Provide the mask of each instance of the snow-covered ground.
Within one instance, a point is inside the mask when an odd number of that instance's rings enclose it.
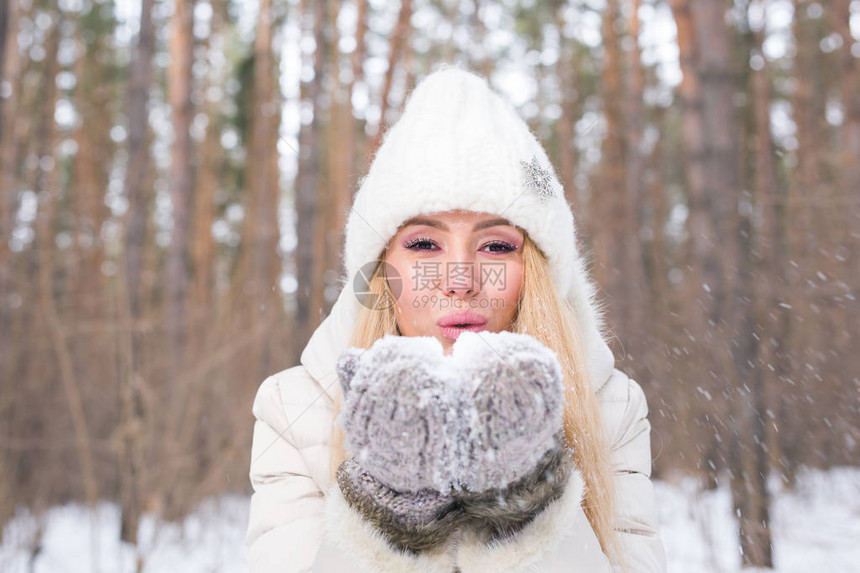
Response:
[[[104,502],[93,513],[78,505],[55,507],[46,512],[41,520],[22,510],[5,528],[0,553],[0,573],[132,573],[139,559],[145,573],[247,572],[242,545],[247,520],[248,498],[229,496],[204,504],[181,524],[160,524],[149,516],[141,522],[139,548],[118,543],[119,516],[116,506]],[[797,489],[791,492],[775,491],[772,511],[776,570],[781,573],[820,571],[831,573],[860,572],[860,468],[840,468],[825,472],[812,471],[801,474]],[[663,534],[671,573],[738,572],[740,559],[729,493],[724,489],[700,493],[692,479],[681,479],[676,483],[656,482]],[[33,550],[39,537],[42,543],[38,551]]]
[[[772,502],[771,517],[775,570],[781,573],[860,573],[860,468],[837,468],[827,472],[811,471],[802,474],[794,491],[788,492],[779,491],[779,481],[771,481]],[[694,481],[688,478],[673,484],[655,482],[661,520],[661,533],[666,549],[670,573],[732,573],[740,570],[740,552],[730,494],[727,487],[700,493]]]
[[[248,516],[249,498],[241,496],[226,496],[203,504],[181,524],[162,523],[147,515],[140,522],[138,547],[119,542],[120,515],[116,504],[102,503],[92,513],[84,506],[73,504],[53,508],[46,512],[41,522],[28,513],[22,511],[5,529],[0,554],[0,573],[134,573],[139,559],[142,564],[141,571],[148,573],[208,573],[247,572],[243,550],[243,539]],[[43,528],[41,546],[33,559],[34,551],[40,528]]]

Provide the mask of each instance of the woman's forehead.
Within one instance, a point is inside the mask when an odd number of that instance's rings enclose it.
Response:
[[[471,222],[484,228],[489,226],[504,225],[515,226],[506,218],[491,213],[462,210],[451,210],[439,212],[426,213],[410,218],[401,225],[401,228],[411,225],[426,225],[443,228],[449,223],[466,223]]]

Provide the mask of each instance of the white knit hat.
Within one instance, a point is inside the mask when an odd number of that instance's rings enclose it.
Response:
[[[409,96],[402,116],[388,132],[356,194],[346,225],[345,260],[348,281],[352,280],[361,267],[375,260],[403,222],[417,215],[458,209],[489,213],[505,218],[525,231],[546,256],[559,292],[571,302],[583,333],[586,355],[611,353],[600,332],[603,325],[595,298],[595,290],[586,273],[584,262],[578,252],[572,211],[545,151],[512,106],[491,90],[485,78],[455,67],[445,67],[427,76]]]
[[[547,257],[560,291],[565,294],[570,288],[577,257],[572,212],[564,198],[563,189],[544,150],[512,107],[489,88],[485,79],[456,67],[446,67],[427,76],[410,95],[401,118],[387,133],[356,195],[346,228],[345,263],[348,277],[352,277],[364,264],[374,260],[403,222],[416,215],[458,209],[489,213],[503,217],[525,230]]]

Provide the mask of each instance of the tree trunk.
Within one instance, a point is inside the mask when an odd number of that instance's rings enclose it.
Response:
[[[0,292],[5,294],[0,300],[0,347],[8,349],[11,342],[8,338],[10,319],[9,301],[5,295],[11,292],[12,279],[11,256],[9,245],[15,220],[17,205],[16,175],[18,171],[18,144],[25,136],[20,127],[21,122],[17,121],[21,86],[21,60],[17,44],[18,32],[18,1],[4,3],[0,15],[0,72],[0,83],[6,83],[11,88],[8,97],[0,98]],[[12,364],[7,362],[9,353],[0,353],[0,376],[7,380]]]
[[[751,257],[752,207],[749,198],[742,192],[739,130],[733,102],[738,76],[733,60],[732,46],[736,43],[731,30],[725,23],[726,5],[708,0],[696,0],[692,7],[701,65],[704,126],[708,135],[705,159],[705,193],[710,199],[711,221],[720,240],[719,259],[721,273],[729,279],[712,286],[717,319],[715,325],[724,331],[718,350],[731,359],[734,377],[731,404],[733,427],[730,455],[733,501],[739,513],[739,532],[743,566],[772,567],[766,483],[768,461],[759,459],[767,445],[763,434],[764,412],[761,372],[755,367],[759,351],[754,312],[754,270]]]
[[[331,105],[326,135],[328,152],[327,160],[330,185],[324,187],[328,198],[325,202],[324,240],[325,244],[324,273],[324,293],[323,308],[327,315],[334,302],[338,283],[343,241],[343,234],[347,212],[352,202],[352,194],[350,188],[350,176],[353,163],[354,123],[349,91],[341,83],[339,71],[341,63],[341,55],[337,47],[339,42],[339,34],[336,26],[331,26],[329,32],[331,36],[326,52],[330,55],[326,73],[333,79],[330,101]],[[329,10],[334,14],[337,10],[337,0],[327,0],[330,4]]]
[[[252,122],[250,157],[256,160],[252,173],[248,173],[249,191],[253,198],[254,210],[248,214],[253,222],[252,243],[248,253],[251,257],[250,280],[253,285],[252,293],[254,324],[279,325],[283,320],[279,281],[281,266],[278,250],[279,230],[277,217],[280,195],[277,149],[279,134],[280,102],[275,88],[276,68],[272,47],[273,21],[271,0],[262,0],[255,43],[254,92],[254,113]],[[250,364],[260,381],[271,372],[274,341],[271,328],[263,328],[263,334],[253,346],[255,361]]]
[[[594,210],[594,247],[595,273],[598,283],[605,289],[608,306],[614,310],[607,321],[614,330],[618,331],[629,321],[630,295],[627,272],[630,260],[630,208],[625,185],[625,153],[622,126],[624,122],[622,77],[620,43],[616,30],[619,13],[618,0],[609,0],[606,5],[603,21],[603,43],[605,52],[602,76],[603,99],[606,132],[601,148],[601,170],[598,187],[592,192],[592,203]],[[622,345],[620,360],[624,359],[626,353]]]
[[[109,72],[101,62],[106,49],[105,38],[79,22],[75,45],[81,56],[74,62],[74,71],[77,83],[74,94],[75,106],[82,118],[81,125],[75,130],[74,139],[77,145],[70,185],[75,191],[71,197],[71,206],[74,216],[74,227],[72,246],[75,264],[69,268],[70,282],[75,293],[74,308],[79,317],[93,320],[104,314],[104,302],[98,295],[104,288],[104,275],[101,270],[105,255],[101,238],[102,226],[108,215],[104,194],[109,182],[110,161],[114,145],[109,134],[114,124],[110,102],[111,92],[104,83],[104,78]],[[93,372],[87,372],[88,365],[82,373],[86,380],[99,377]],[[89,362],[86,356],[79,356],[85,366]],[[75,352],[76,356],[87,350],[85,346]],[[72,322],[79,318],[70,316]]]
[[[168,69],[168,97],[171,110],[173,133],[169,179],[169,185],[172,203],[172,220],[171,241],[167,256],[165,293],[166,301],[166,322],[171,360],[170,372],[177,373],[182,363],[187,329],[186,305],[191,281],[190,244],[193,203],[195,165],[193,155],[193,143],[190,132],[194,111],[192,100],[192,72],[194,39],[193,32],[195,0],[177,0],[171,23],[169,46],[171,60]]]
[[[60,194],[58,170],[53,151],[55,146],[56,134],[53,111],[57,102],[56,76],[59,70],[58,57],[62,19],[57,13],[52,17],[58,20],[47,37],[44,73],[45,82],[41,84],[38,99],[41,108],[34,135],[35,149],[40,159],[33,187],[42,205],[36,221],[37,230],[38,284],[40,312],[49,332],[52,349],[56,357],[61,381],[72,422],[85,496],[87,503],[94,507],[98,500],[98,490],[92,455],[91,439],[79,381],[75,374],[64,323],[58,312],[55,300],[53,250],[55,242],[56,204]]]
[[[355,176],[365,170],[365,156],[358,156],[356,150],[365,147],[357,142],[357,127],[353,113],[352,100],[357,83],[366,84],[363,72],[363,63],[365,59],[365,37],[367,26],[368,0],[357,0],[357,7],[358,11],[355,34],[356,47],[352,54],[351,63],[352,74],[347,97],[347,119],[351,127],[343,136],[345,141],[345,147],[344,152],[349,159],[349,171],[351,182],[357,182],[359,177]],[[340,216],[342,220],[339,228],[345,228],[346,212],[342,212]],[[350,195],[347,207],[351,207],[352,201]],[[361,137],[361,143],[366,143],[366,137]]]
[[[139,473],[142,469],[141,436],[137,430],[141,427],[141,409],[136,382],[141,366],[138,356],[141,351],[142,337],[134,326],[143,314],[143,294],[141,289],[150,202],[150,194],[144,184],[150,167],[148,137],[149,86],[151,81],[154,44],[154,29],[152,21],[153,0],[141,0],[140,26],[128,82],[128,161],[125,177],[125,188],[129,204],[125,222],[123,256],[118,279],[117,313],[121,335],[119,339],[119,427],[124,429],[119,440],[118,465],[121,513],[120,539],[136,545],[139,519],[141,514]]]
[[[368,4],[367,0],[358,0],[357,5],[358,14],[355,33],[356,47],[351,56],[351,66],[352,74],[337,117],[339,127],[338,138],[342,143],[341,157],[342,161],[339,169],[343,169],[343,180],[339,180],[335,187],[337,193],[333,224],[335,231],[336,253],[342,253],[345,227],[348,213],[353,203],[354,187],[357,183],[359,173],[366,167],[359,162],[356,150],[366,142],[365,137],[358,141],[358,127],[353,112],[352,99],[357,82],[364,83],[362,63],[365,57],[365,44],[364,39],[367,26],[367,18]]]
[[[9,39],[17,37],[17,29],[13,29],[10,25],[10,17],[17,11],[17,2],[13,0],[11,8],[9,7],[10,2],[3,2],[0,6],[0,82],[4,81],[5,77],[4,73],[6,61],[6,55],[7,49],[17,51],[17,45],[10,42]],[[0,141],[2,141],[4,127],[3,122],[3,106],[6,96],[0,97]]]
[[[555,24],[559,37],[560,51],[556,66],[556,74],[559,83],[561,115],[557,123],[558,135],[558,145],[560,160],[560,174],[564,187],[566,200],[572,204],[576,205],[576,168],[578,156],[574,134],[575,125],[581,114],[579,99],[576,83],[573,78],[575,69],[574,55],[578,47],[576,42],[569,41],[564,35],[563,7],[567,4],[559,2],[554,12]]]
[[[623,270],[623,280],[628,284],[626,322],[623,326],[624,331],[635,334],[627,337],[627,351],[636,360],[643,360],[649,355],[652,343],[634,335],[645,330],[645,325],[652,323],[645,310],[652,306],[648,298],[649,292],[644,270],[645,243],[642,239],[648,199],[645,193],[645,159],[643,155],[643,132],[645,122],[643,104],[645,83],[639,44],[640,23],[638,18],[639,0],[633,0],[628,25],[628,37],[631,41],[631,47],[627,52],[627,64],[625,78],[625,113],[624,146],[626,200],[629,206],[626,228],[626,244],[624,248],[628,252]]]
[[[186,303],[186,318],[183,326],[189,337],[184,349],[184,364],[181,370],[181,382],[171,392],[172,398],[165,408],[165,427],[161,450],[158,500],[166,519],[178,519],[185,515],[204,493],[199,489],[200,476],[210,469],[204,452],[217,437],[207,434],[203,428],[210,416],[205,415],[204,409],[209,398],[205,385],[209,373],[201,374],[201,365],[209,363],[219,352],[219,344],[230,327],[219,322],[220,316],[213,307],[214,267],[216,248],[212,235],[212,226],[216,216],[216,194],[224,161],[221,143],[221,117],[216,103],[205,100],[200,111],[208,116],[208,122],[200,153],[200,167],[195,178],[189,251],[193,273]],[[200,93],[206,93],[207,88],[221,84],[224,79],[215,73],[214,63],[207,61],[207,72]],[[258,312],[260,295],[245,288],[243,294],[251,296],[253,302],[240,311],[242,316],[250,316]],[[273,155],[278,145],[275,139],[262,151],[252,145],[248,155],[250,163],[259,156]],[[221,32],[223,13],[214,9],[210,22],[210,40]],[[247,347],[250,364],[257,364],[261,353],[258,346],[266,339],[258,336],[253,338],[254,345]],[[256,230],[260,226],[252,208],[247,215],[250,229]],[[257,163],[249,172],[247,181],[254,181],[261,169]],[[261,108],[255,103],[252,111],[252,126],[259,114],[253,112]],[[214,49],[204,40],[199,47],[204,50]],[[270,217],[277,218],[277,207],[270,209]],[[261,11],[260,17],[270,19],[269,11]],[[265,35],[265,30],[258,31],[257,42]],[[255,248],[250,248],[247,255],[256,256]],[[273,264],[277,259],[277,252],[270,255]],[[270,193],[277,196],[276,189],[266,189]],[[249,282],[245,287],[257,286],[256,282]],[[268,291],[261,288],[264,298]],[[248,377],[258,382],[256,376]]]
[[[798,312],[801,300],[804,307],[808,305],[806,290],[807,281],[802,271],[816,256],[815,249],[818,239],[813,228],[811,199],[819,194],[821,185],[821,154],[824,147],[820,120],[824,112],[819,93],[817,71],[821,65],[819,43],[820,39],[807,15],[807,2],[795,0],[792,30],[797,51],[794,61],[794,80],[796,84],[792,99],[793,120],[796,126],[797,148],[795,152],[796,164],[790,174],[786,210],[788,251],[799,266],[787,266],[786,271],[789,294],[788,303]],[[789,426],[777,434],[783,475],[791,485],[794,481],[798,460],[802,459],[804,452],[820,450],[815,443],[812,427],[793,433]],[[790,392],[784,392],[780,397],[779,410],[781,419],[791,419],[806,408],[806,396],[815,394],[817,383],[805,368],[791,370],[795,385]],[[791,346],[797,348],[816,348],[820,338],[814,331],[818,328],[800,328],[788,332]]]
[[[295,255],[298,287],[296,298],[297,302],[293,342],[294,362],[298,363],[303,349],[321,319],[324,282],[320,272],[320,257],[318,239],[322,222],[322,211],[320,207],[320,167],[322,163],[318,146],[321,140],[323,110],[322,93],[324,66],[326,60],[324,32],[328,18],[326,2],[313,2],[315,49],[313,56],[314,78],[309,82],[302,82],[300,90],[301,101],[309,102],[313,110],[313,121],[307,125],[302,125],[299,136],[299,163],[295,186],[297,246]]]
[[[768,276],[768,281],[757,281],[753,289],[758,308],[756,315],[763,328],[759,327],[761,357],[757,361],[751,389],[752,439],[751,449],[753,475],[767,476],[769,472],[769,460],[767,428],[767,404],[771,400],[767,390],[768,386],[783,387],[789,368],[786,347],[791,327],[789,311],[783,303],[786,292],[786,279],[785,194],[780,191],[770,121],[771,90],[767,64],[763,56],[764,30],[753,31],[755,53],[762,57],[762,68],[752,72],[752,95],[756,141],[755,185],[761,221],[754,250],[758,255],[758,276]],[[770,501],[765,479],[753,480],[754,495],[760,502],[749,508],[753,514],[748,516],[756,545],[752,557],[765,566],[772,566],[769,511]],[[765,363],[773,368],[764,368]]]
[[[401,0],[401,4],[398,19],[392,37],[389,52],[388,66],[385,77],[380,102],[380,117],[375,134],[366,153],[367,157],[373,157],[381,144],[385,133],[387,129],[386,118],[389,105],[389,99],[393,76],[403,49],[408,49],[409,32],[410,28],[409,23],[412,13],[412,0]]]
[[[662,136],[655,145],[651,161],[655,170],[655,176],[646,184],[646,190],[649,196],[648,201],[652,208],[652,235],[647,256],[651,289],[651,299],[654,305],[653,314],[656,322],[661,322],[665,325],[670,321],[672,306],[669,304],[673,298],[668,281],[668,266],[671,259],[666,246],[666,239],[664,230],[669,217],[669,203],[666,192],[666,177],[664,171],[664,152],[665,142]],[[661,126],[665,125],[665,112],[659,109],[656,114],[655,123]],[[660,338],[662,340],[666,340],[665,336]]]
[[[690,0],[672,0],[672,9],[678,32],[678,43],[683,77],[677,91],[681,102],[681,137],[683,144],[684,177],[688,214],[686,225],[688,237],[685,267],[686,271],[683,301],[687,327],[694,339],[701,341],[688,357],[697,365],[696,372],[706,372],[710,375],[702,379],[701,389],[714,397],[723,397],[726,364],[710,347],[717,345],[720,335],[713,326],[717,324],[721,310],[716,288],[724,279],[718,261],[716,232],[709,216],[710,207],[709,198],[705,191],[705,134],[699,48]],[[725,441],[721,435],[727,432],[725,405],[722,399],[716,398],[701,407],[710,411],[714,425],[708,424],[700,428],[694,440],[703,443],[700,447],[701,457],[697,464],[702,471],[709,487],[716,487],[721,450]],[[682,411],[690,410],[684,405],[680,405]]]
[[[854,334],[855,325],[860,321],[860,310],[849,293],[849,285],[860,285],[860,236],[855,231],[860,221],[860,203],[857,190],[860,179],[860,60],[854,52],[860,38],[852,34],[849,23],[851,19],[851,3],[847,0],[840,0],[827,9],[833,13],[834,26],[844,41],[841,47],[841,92],[844,117],[840,135],[840,176],[834,218],[840,233],[834,244],[834,259],[841,262],[844,291],[839,298],[844,301],[834,311],[839,322],[840,361],[829,361],[834,380],[844,379],[842,373],[847,370],[854,372],[860,371],[860,361],[853,349],[856,342]],[[854,447],[840,448],[848,459],[856,459],[860,432],[860,411],[855,407],[849,407],[853,399],[839,400],[844,410],[844,427],[834,429],[837,439],[852,443]],[[843,389],[849,394],[856,391],[857,383],[855,379],[853,388]],[[854,19],[859,17],[855,9]],[[842,362],[848,358],[848,365]]]
[[[9,244],[15,219],[16,197],[14,186],[14,151],[17,144],[15,136],[15,121],[19,87],[20,61],[17,44],[18,26],[18,1],[13,1],[0,4],[0,86],[5,82],[11,89],[7,97],[0,97],[0,294],[0,348],[4,349],[0,354],[0,380],[11,380],[14,366],[11,331],[11,314],[10,301],[12,289],[12,262],[9,249]],[[16,502],[13,493],[13,478],[10,471],[5,450],[0,447],[0,545],[3,540],[3,525],[13,515]],[[14,388],[12,384],[2,384],[0,388],[0,420],[11,421],[12,400]],[[7,427],[2,427],[0,433],[5,434]]]
[[[841,93],[844,117],[841,129],[841,141],[839,152],[843,189],[847,196],[853,187],[855,191],[860,177],[860,59],[852,53],[852,48],[858,40],[853,36],[849,24],[851,17],[850,0],[838,0],[827,10],[832,13],[833,26],[842,39],[842,45],[840,49],[840,61]]]
[[[71,98],[81,119],[72,134],[78,150],[69,160],[70,165],[67,182],[68,200],[57,205],[63,218],[70,217],[66,227],[71,237],[71,247],[61,251],[66,262],[62,264],[57,283],[63,295],[56,300],[62,311],[63,321],[70,331],[83,324],[101,324],[113,326],[112,305],[107,293],[113,281],[103,270],[114,263],[102,238],[102,230],[110,212],[105,200],[116,145],[111,138],[111,130],[119,119],[113,112],[118,106],[112,105],[113,86],[105,81],[114,67],[104,59],[114,29],[110,22],[101,17],[97,6],[77,20],[74,38],[77,55],[72,67],[77,82]],[[107,328],[82,336],[69,335],[67,345],[73,361],[74,376],[81,381],[83,402],[95,410],[90,416],[89,426],[94,436],[99,436],[112,424],[116,413],[114,402],[107,403],[95,397],[101,394],[98,381],[112,380],[116,365],[104,359],[116,345]],[[104,484],[104,472],[97,468],[96,472]]]
[[[207,332],[216,318],[214,313],[215,295],[215,273],[216,245],[212,235],[212,226],[217,216],[216,193],[222,185],[221,179],[225,173],[225,161],[221,140],[221,136],[224,120],[218,103],[207,101],[205,111],[208,121],[201,153],[201,167],[195,194],[194,215],[191,255],[194,271],[190,306],[193,316],[197,317],[194,322],[195,340],[191,341],[192,356],[199,357],[204,350],[205,342],[212,337],[197,334]],[[208,50],[216,49],[211,39],[221,36],[225,21],[221,10],[214,10],[211,20]],[[219,86],[225,81],[224,74],[210,62],[204,92],[210,88]]]

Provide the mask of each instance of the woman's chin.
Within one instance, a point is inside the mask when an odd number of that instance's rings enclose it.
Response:
[[[439,338],[443,348],[444,355],[448,356],[452,354],[453,352],[454,341],[444,337]]]

